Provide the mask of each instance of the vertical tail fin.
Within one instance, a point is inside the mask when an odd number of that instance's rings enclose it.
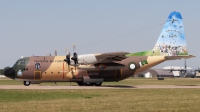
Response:
[[[186,42],[184,29],[182,17],[180,13],[175,11],[170,13],[166,22],[164,26],[153,50],[141,52],[128,54],[127,56],[171,56],[184,55],[188,55],[187,45]]]
[[[171,12],[163,28],[161,33],[153,50],[153,55],[160,55],[169,56],[184,55],[188,55],[187,46],[186,42],[184,29],[182,17],[180,13],[173,11],[175,12]]]

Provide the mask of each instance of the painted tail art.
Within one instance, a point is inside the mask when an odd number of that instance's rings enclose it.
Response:
[[[187,45],[186,42],[184,29],[182,17],[180,13],[175,11],[173,12],[171,12],[164,26],[153,50],[146,51],[142,52],[128,54],[127,56],[184,56],[188,55]]]

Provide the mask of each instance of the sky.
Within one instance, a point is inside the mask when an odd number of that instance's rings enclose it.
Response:
[[[195,0],[191,1],[173,0],[162,1],[158,0],[122,0],[55,0],[0,0],[0,49],[1,53],[0,58],[0,68],[3,68],[7,66],[12,66],[21,56],[25,57],[32,56],[43,56],[51,53],[53,56],[56,49],[59,55],[66,55],[65,50],[67,49],[72,53],[74,43],[78,54],[98,53],[115,52],[119,51],[134,52],[144,51],[153,49],[170,12],[177,11],[182,14],[183,21],[188,49],[189,54],[195,55],[197,57],[187,60],[187,65],[195,69],[199,67],[200,53],[198,49],[200,40],[199,28],[200,22],[199,24],[200,16],[199,10],[200,0]],[[154,67],[155,68],[162,68],[166,66],[184,66],[184,60],[174,60],[165,62]]]

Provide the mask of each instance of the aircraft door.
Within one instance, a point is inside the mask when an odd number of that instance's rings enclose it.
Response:
[[[34,80],[38,80],[42,78],[42,76],[40,68],[41,68],[40,63],[35,63],[35,68],[36,70],[34,72]]]
[[[38,80],[42,78],[41,71],[40,70],[36,70],[35,72],[34,70],[34,80]]]

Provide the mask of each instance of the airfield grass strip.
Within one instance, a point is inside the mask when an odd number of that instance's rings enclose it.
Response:
[[[0,108],[1,112],[13,111],[28,112],[26,111],[33,112],[39,111],[52,112],[56,112],[54,111],[63,112],[67,111],[72,112],[85,112],[92,111],[98,112],[102,111],[113,112],[125,112],[134,111],[147,112],[145,111],[152,112],[159,112],[157,111],[167,112],[171,111],[178,112],[196,112],[200,110],[200,89],[123,89],[111,90],[107,89],[99,90],[94,90],[89,90],[0,90]]]

